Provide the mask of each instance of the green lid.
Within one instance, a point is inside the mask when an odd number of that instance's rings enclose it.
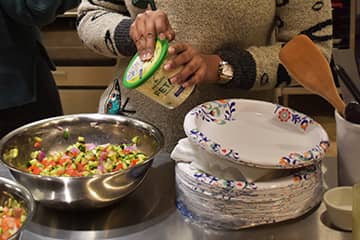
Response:
[[[139,86],[146,81],[156,72],[163,62],[166,56],[168,48],[168,40],[157,40],[155,44],[155,48],[153,56],[150,61],[143,62],[140,58],[137,52],[131,60],[125,71],[123,78],[123,83],[125,87],[130,89],[135,88]]]

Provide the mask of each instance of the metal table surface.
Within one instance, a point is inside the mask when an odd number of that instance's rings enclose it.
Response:
[[[318,206],[309,213],[299,218],[280,223],[262,226],[235,231],[218,231],[197,226],[186,221],[177,211],[175,207],[174,164],[170,159],[168,154],[162,153],[156,156],[153,165],[141,186],[131,194],[110,207],[89,211],[65,211],[46,208],[38,204],[33,218],[29,225],[25,228],[20,238],[22,240],[42,240],[65,239],[87,240],[96,239],[141,240],[145,239],[150,240],[199,240],[203,239],[210,240],[224,239],[249,240],[295,240],[299,239],[320,240],[350,240],[352,236],[351,232],[346,232],[335,229],[328,220],[325,207],[323,203]],[[324,162],[327,170],[324,175],[325,181],[330,187],[336,185],[336,158],[327,158]],[[10,177],[6,169],[0,167],[0,175]]]

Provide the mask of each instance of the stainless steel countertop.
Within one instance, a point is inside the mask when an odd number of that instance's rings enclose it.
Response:
[[[325,207],[322,203],[309,213],[302,217],[284,222],[236,231],[217,231],[197,226],[187,222],[177,211],[175,207],[174,164],[170,159],[168,154],[161,153],[155,159],[153,166],[142,185],[134,192],[114,205],[103,209],[88,211],[69,212],[45,208],[38,204],[36,212],[33,219],[24,231],[21,237],[22,240],[84,239],[88,240],[93,239],[141,240],[145,239],[150,240],[215,240],[220,239],[235,240],[301,240],[305,239],[314,240],[350,240],[352,236],[351,232],[344,232],[336,229],[329,223]],[[326,170],[324,176],[326,184],[331,187],[337,185],[336,158],[328,158],[324,160]],[[0,167],[0,175],[9,177],[8,171]]]

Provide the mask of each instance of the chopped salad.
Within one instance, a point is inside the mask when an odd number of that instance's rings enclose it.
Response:
[[[27,214],[26,211],[17,200],[12,197],[9,197],[0,208],[0,240],[5,240],[9,239],[12,235],[16,233],[22,225],[26,219]]]
[[[80,136],[77,140],[77,142],[68,146],[64,152],[52,152],[48,154],[41,150],[41,138],[36,137],[34,147],[37,149],[31,153],[31,160],[28,161],[27,166],[27,171],[33,174],[49,176],[56,176],[77,177],[97,175],[122,170],[127,169],[145,161],[148,157],[137,148],[138,137],[134,137],[131,144],[121,144],[117,145],[108,143],[108,144],[97,145],[93,143],[86,143],[85,138]]]

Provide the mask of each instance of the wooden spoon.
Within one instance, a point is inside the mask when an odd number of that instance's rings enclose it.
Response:
[[[296,36],[285,45],[280,51],[279,56],[280,60],[291,76],[299,82],[303,87],[316,94],[322,97],[326,100],[344,117],[345,104],[340,97],[337,91],[329,64],[317,46],[305,35],[301,34]]]

